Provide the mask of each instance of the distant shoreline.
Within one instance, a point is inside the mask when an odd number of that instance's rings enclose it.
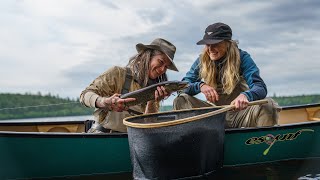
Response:
[[[0,93],[0,120],[21,119],[35,118],[52,117],[82,116],[91,116],[94,110],[93,108],[88,108],[79,103],[79,99],[75,100],[71,100],[68,98],[62,98],[48,94],[49,95],[41,95],[40,93],[36,95],[30,94],[20,94]],[[281,106],[299,105],[304,104],[320,103],[320,95],[300,95],[296,96],[278,96],[271,97]],[[160,107],[160,111],[169,111],[173,109],[172,105],[163,105]]]

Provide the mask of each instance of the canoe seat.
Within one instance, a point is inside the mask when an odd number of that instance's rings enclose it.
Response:
[[[91,128],[95,121],[93,120],[86,120],[84,124],[85,124],[85,132],[87,133],[90,128]]]
[[[308,115],[308,119],[310,120],[319,121],[320,119],[320,107],[313,107],[311,108],[306,108],[307,113]]]

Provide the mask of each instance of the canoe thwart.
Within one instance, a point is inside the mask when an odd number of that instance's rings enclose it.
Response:
[[[320,120],[320,116],[319,117],[315,117],[317,114],[318,113],[320,114],[320,107],[312,107],[310,108],[306,108],[306,110],[308,117],[309,120]]]

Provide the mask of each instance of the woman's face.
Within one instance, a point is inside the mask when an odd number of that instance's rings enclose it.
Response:
[[[227,48],[227,43],[226,41],[222,41],[216,44],[207,44],[206,46],[207,52],[211,60],[216,61],[214,60],[218,60],[226,54]]]
[[[160,55],[156,55],[151,58],[149,73],[149,78],[151,79],[155,79],[165,73],[169,65],[170,67],[171,63],[171,62],[165,54],[158,54]]]

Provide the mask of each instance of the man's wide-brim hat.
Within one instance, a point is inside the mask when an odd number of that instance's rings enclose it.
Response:
[[[198,42],[197,41],[197,45],[214,44],[218,43],[224,40],[231,40],[232,36],[232,31],[230,27],[226,24],[220,22],[209,25],[206,29],[203,38],[203,39]]]
[[[167,55],[167,56],[171,62],[171,65],[167,68],[175,71],[179,71],[178,70],[176,66],[173,61],[175,52],[176,52],[176,48],[173,44],[166,40],[161,38],[156,38],[158,39],[153,40],[150,45],[145,45],[141,43],[137,44],[136,47],[137,51],[140,52],[146,49],[152,49],[160,51]]]

